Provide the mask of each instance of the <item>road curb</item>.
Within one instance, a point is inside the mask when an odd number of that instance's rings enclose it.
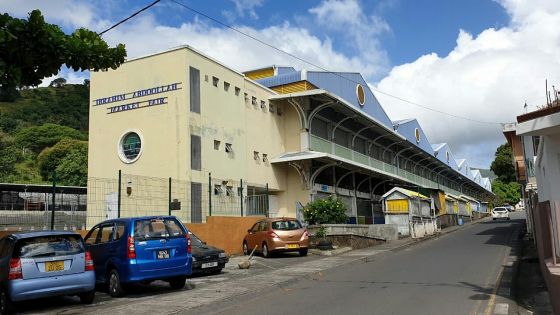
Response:
[[[494,294],[495,296],[495,305],[490,305],[490,307],[485,314],[505,315],[510,314],[518,314],[518,305],[515,298],[515,278],[518,273],[521,253],[523,231],[520,227],[513,232],[509,243],[510,249],[504,261],[504,264],[498,279]]]

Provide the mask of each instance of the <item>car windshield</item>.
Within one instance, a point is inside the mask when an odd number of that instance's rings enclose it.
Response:
[[[496,212],[501,212],[508,211],[504,208],[497,208],[493,210]]]
[[[273,221],[272,224],[272,229],[275,230],[294,230],[301,229],[302,227],[301,223],[297,220],[284,220],[280,221]]]
[[[14,257],[25,258],[54,257],[55,256],[72,255],[84,252],[84,246],[81,237],[72,235],[55,235],[51,236],[46,236],[22,239],[17,242],[14,253]]]
[[[191,245],[196,246],[201,246],[205,244],[195,235],[191,232],[190,231],[188,232],[191,240]]]
[[[172,238],[185,237],[185,232],[180,224],[176,219],[172,218],[163,218],[161,219],[143,219],[135,221],[134,230],[134,238],[138,240],[160,239],[163,238]]]

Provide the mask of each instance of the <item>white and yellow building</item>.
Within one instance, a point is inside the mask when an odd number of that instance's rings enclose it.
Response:
[[[336,193],[347,205],[351,222],[370,223],[384,221],[379,197],[395,186],[416,186],[423,194],[448,193],[483,200],[492,195],[489,185],[480,178],[474,178],[467,167],[459,168],[446,144],[434,150],[416,119],[391,121],[360,74],[309,71],[273,66],[244,73],[238,72],[187,46],[159,53],[127,61],[117,69],[91,73],[91,90],[88,177],[116,179],[118,172],[141,177],[123,177],[121,184],[120,216],[138,214],[139,208],[151,212],[142,201],[150,199],[149,193],[132,203],[131,199],[146,191],[138,182],[148,178],[171,179],[184,184],[173,191],[173,198],[182,203],[181,211],[173,213],[188,221],[203,222],[210,209],[204,194],[217,198],[234,198],[240,207],[249,207],[247,200],[268,186],[267,209],[271,216],[297,216],[299,207],[316,198]],[[88,189],[88,209],[111,209],[115,207],[115,188],[94,194],[97,188],[92,184]],[[219,213],[219,204],[214,203],[214,212]],[[216,181],[209,182],[209,173]]]

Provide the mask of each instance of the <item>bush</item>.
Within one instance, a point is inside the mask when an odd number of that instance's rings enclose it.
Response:
[[[312,225],[319,224],[342,224],[347,222],[348,218],[346,214],[346,206],[338,199],[331,196],[325,199],[319,199],[309,203],[303,208],[303,212],[304,218],[308,223]]]
[[[37,157],[38,167],[41,175],[45,180],[50,181],[52,180],[52,172],[60,165],[62,161],[74,151],[78,150],[87,157],[87,151],[88,145],[87,141],[83,141],[70,139],[62,139],[52,147],[45,148]],[[83,166],[87,168],[87,163]]]

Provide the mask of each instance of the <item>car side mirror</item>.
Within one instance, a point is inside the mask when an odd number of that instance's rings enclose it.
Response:
[[[250,234],[253,232],[251,231],[253,230],[249,229],[246,231]]]

